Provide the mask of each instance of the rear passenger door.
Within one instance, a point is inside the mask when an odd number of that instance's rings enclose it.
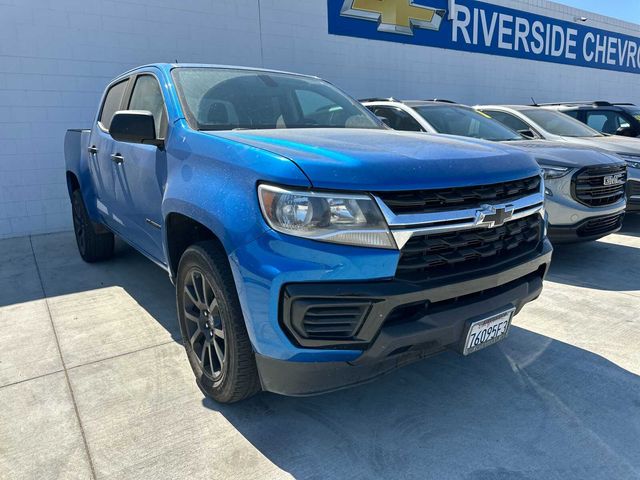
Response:
[[[120,159],[119,171],[115,181],[115,190],[118,206],[117,211],[123,222],[128,240],[150,256],[164,264],[165,260],[163,251],[162,230],[163,221],[161,207],[167,179],[167,158],[165,150],[149,144],[115,142],[115,150]],[[167,114],[161,88],[156,76],[150,73],[140,73],[132,79],[132,89],[124,109],[149,111],[153,114],[157,138],[165,139],[167,131]]]
[[[88,152],[88,163],[93,179],[96,196],[97,208],[106,224],[119,231],[121,227],[119,218],[115,212],[117,208],[115,193],[115,180],[117,173],[117,167],[112,158],[114,151],[114,141],[108,132],[114,113],[122,108],[129,82],[128,78],[115,83],[108,88],[100,109],[96,124],[92,130]]]

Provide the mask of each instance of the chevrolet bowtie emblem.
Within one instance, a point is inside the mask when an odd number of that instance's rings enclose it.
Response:
[[[513,206],[496,207],[489,205],[483,205],[480,210],[477,210],[476,215],[476,226],[491,228],[501,226],[513,217],[514,211]]]
[[[417,5],[411,0],[345,0],[341,12],[343,16],[379,22],[378,31],[390,33],[413,35],[413,28],[419,28],[439,31],[443,19],[447,10]]]

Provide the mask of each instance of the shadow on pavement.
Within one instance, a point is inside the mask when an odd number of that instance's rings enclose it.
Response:
[[[640,237],[640,213],[634,213],[632,214],[627,214],[624,220],[623,227],[619,233],[623,235],[638,237]]]
[[[407,367],[364,386],[316,397],[288,398],[270,394],[261,394],[246,402],[230,406],[221,406],[205,399],[205,406],[222,413],[235,428],[272,462],[297,478],[413,478],[517,479],[612,479],[637,478],[640,474],[640,378],[597,355],[514,326],[510,337],[505,342],[466,358],[450,352]]]
[[[640,291],[640,248],[627,245],[610,243],[606,241],[597,241],[584,243],[555,245],[553,258],[547,280],[558,283],[580,286],[612,291]]]

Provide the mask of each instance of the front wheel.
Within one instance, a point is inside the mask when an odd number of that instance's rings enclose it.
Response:
[[[193,371],[200,389],[208,396],[221,403],[233,403],[252,396],[260,389],[255,359],[244,321],[227,258],[212,242],[203,242],[187,248],[180,261],[177,274],[176,290],[179,321],[184,345]]]

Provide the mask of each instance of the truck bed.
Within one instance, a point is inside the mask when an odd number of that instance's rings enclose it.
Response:
[[[89,143],[91,133],[91,129],[69,129],[66,133],[64,143],[64,150],[66,170],[75,173],[77,176],[80,171],[80,167],[82,156],[87,154],[87,150]]]

